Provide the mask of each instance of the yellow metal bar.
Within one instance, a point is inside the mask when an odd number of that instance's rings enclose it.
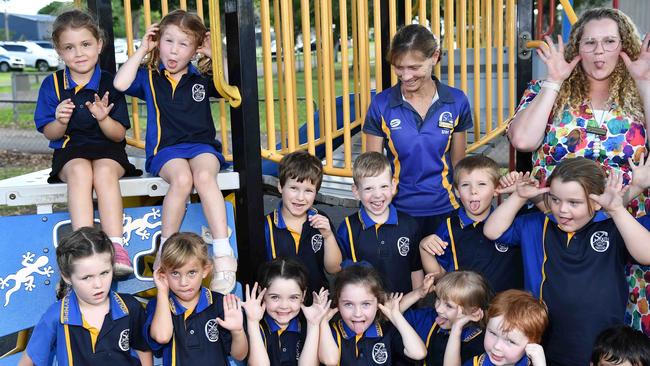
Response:
[[[324,128],[326,152],[325,161],[326,161],[325,166],[332,167],[332,120],[332,101],[330,98],[332,86],[330,80],[330,76],[333,71],[332,68],[332,63],[330,63],[332,48],[329,34],[332,30],[330,25],[331,23],[331,18],[328,19],[329,11],[326,6],[331,6],[330,1],[320,1],[321,39],[323,43],[322,51],[323,53],[323,70],[324,80],[323,85],[324,103],[322,107],[325,119],[324,122],[325,128]]]
[[[360,70],[364,70],[361,73],[362,77],[361,94],[360,103],[361,113],[360,117],[362,121],[365,119],[370,102],[370,70],[368,28],[368,16],[367,9],[369,8],[368,4],[368,0],[358,0],[361,5],[360,18],[361,22],[360,31],[360,46],[363,47],[364,52],[360,58],[361,66]],[[365,146],[365,134],[361,134],[362,146]]]
[[[445,38],[447,51],[448,71],[447,69],[448,77],[448,85],[453,87],[455,83],[454,66],[455,68],[454,59],[454,28],[453,24],[454,16],[454,0],[445,0],[445,14],[444,20],[445,32]]]
[[[81,8],[81,0],[74,0],[74,6],[77,8]]]
[[[260,5],[260,13],[262,42],[263,74],[264,85],[265,105],[265,116],[267,131],[267,148],[272,151],[276,150],[275,114],[274,107],[273,78],[271,51],[270,26],[270,11],[269,0],[261,0]]]
[[[336,86],[336,79],[335,54],[336,50],[334,48],[334,34],[333,30],[327,33],[328,37],[328,43],[332,50],[330,54],[330,58],[328,62],[331,62],[330,84],[331,82],[330,97],[332,102],[330,107],[332,115],[332,123],[331,125],[332,133],[337,130],[336,111],[336,97],[337,93]],[[328,13],[328,17],[332,30],[335,26],[333,20],[333,3],[334,2],[330,1],[327,7]]]
[[[161,0],[161,10],[163,18],[169,11],[168,8],[168,1],[166,0]],[[217,7],[218,5],[218,0],[217,2]],[[210,3],[212,3],[211,1]]]
[[[298,91],[296,79],[297,79],[297,69],[295,47],[295,34],[294,19],[293,0],[288,0],[289,5],[288,10],[289,29],[291,36],[287,38],[289,42],[289,48],[286,50],[290,52],[290,61],[286,59],[288,65],[287,70],[293,71],[289,73],[285,73],[285,76],[290,76],[293,93],[293,97],[291,100],[291,104],[293,109],[294,123],[294,134],[297,145],[299,142],[299,124],[303,121],[300,121],[298,111],[298,104],[297,100],[298,96]]]
[[[465,94],[468,90],[467,71],[467,5],[466,0],[462,0],[458,3],[460,3],[459,11],[458,11],[460,20],[458,28],[460,36],[460,72],[461,88]]]
[[[151,13],[150,0],[144,0],[143,3],[144,15],[145,23],[145,27],[149,27],[152,23],[151,17]]]
[[[420,25],[426,26],[426,0],[418,0],[418,10],[419,8],[418,17],[418,21]]]
[[[228,85],[225,80],[223,72],[223,56],[222,47],[221,26],[219,6],[219,1],[209,1],[209,14],[211,42],[211,48],[213,52],[212,64],[213,80],[215,87],[221,95],[227,98],[231,106],[235,108],[239,107],[241,103],[241,95],[238,88],[236,86]],[[166,6],[166,1],[164,3]]]
[[[225,99],[221,98],[218,101],[220,113],[220,132],[222,147],[222,152],[224,156],[228,155],[229,149],[228,126],[228,120],[227,116]]]
[[[293,63],[293,57],[294,51],[291,47],[291,43],[290,39],[293,35],[293,29],[291,29],[290,14],[289,7],[293,5],[287,0],[281,0],[280,5],[282,34],[285,36],[282,39],[282,54],[285,67],[284,80],[286,91],[286,115],[288,147],[289,151],[294,151],[296,144],[296,116],[294,112],[295,96],[294,84],[292,77],[295,71],[295,63]],[[276,48],[276,55],[278,54]]]
[[[29,339],[29,329],[18,331],[15,347],[4,354],[0,356],[0,359],[16,354],[25,350]]]
[[[452,13],[454,17],[455,20],[453,24],[454,24],[454,28],[453,29],[455,37],[455,40],[460,40],[460,36],[461,30],[459,26],[456,26],[460,24],[460,17],[461,15],[459,11],[453,11]],[[459,9],[460,5],[459,6],[460,1],[466,1],[464,0],[454,0],[454,8],[452,9]],[[456,48],[455,46],[454,49]]]
[[[571,4],[568,0],[560,0],[560,4],[561,3],[564,10],[571,25],[575,24],[576,21],[577,23],[577,17]]]
[[[468,11],[467,18],[468,22],[468,26],[467,30],[468,34],[468,45],[473,45],[474,26],[473,9],[473,5],[475,2],[475,0],[469,0],[471,3],[471,5],[467,7]]]
[[[515,0],[507,0],[506,13],[507,34],[508,56],[508,70],[509,92],[508,115],[510,116],[514,115],[515,105],[516,105],[515,82],[515,55],[516,51],[515,40],[515,34],[516,30],[514,10],[515,10]]]
[[[350,122],[349,93],[349,64],[348,57],[347,8],[347,0],[340,0],[339,5],[340,30],[341,34],[341,69],[343,112],[344,148],[344,163],[346,168],[352,166],[351,158],[352,146],[351,147]]]
[[[392,40],[394,36],[397,31],[397,11],[396,0],[389,0],[389,39]],[[397,76],[391,66],[391,85],[395,85],[397,82]]]
[[[274,0],[274,29],[276,37],[275,41],[276,47],[276,61],[278,92],[278,101],[280,121],[281,148],[283,149],[287,148],[287,124],[284,93],[284,67],[284,63],[282,47],[283,30],[282,32],[280,13],[280,0]]]
[[[180,9],[185,10],[187,10],[187,0],[180,0]],[[199,2],[202,0],[197,1]]]
[[[503,125],[498,127],[494,130],[485,134],[481,139],[473,143],[466,148],[466,153],[471,153],[475,151],[482,146],[483,146],[495,138],[502,136],[507,126],[508,125]]]
[[[133,40],[132,17],[132,12],[130,0],[124,0],[123,4],[124,8],[124,15],[125,27],[127,42],[127,54],[130,58],[133,52]],[[141,141],[140,124],[138,110],[138,99],[134,97],[131,97],[132,115],[132,125],[133,137],[132,141]],[[143,140],[141,144],[144,144]]]
[[[313,81],[312,70],[311,47],[311,36],[309,0],[301,0],[301,12],[303,43],[303,52],[304,68],[306,115],[307,121],[307,133],[308,149],[310,154],[315,155],[315,138],[314,117],[313,94]]]
[[[432,0],[431,28],[438,42],[440,53],[441,54],[440,59],[442,56],[442,46],[440,26],[440,0]],[[441,76],[441,63],[439,58],[439,62],[436,64],[434,73],[436,77],[440,80]]]
[[[493,64],[492,57],[492,5],[490,0],[486,0],[485,3],[485,17],[484,19],[486,32],[485,35],[485,50],[486,58],[485,56],[486,89],[485,105],[486,109],[486,124],[485,131],[492,131],[492,114],[493,110],[492,93],[493,82],[492,77],[492,68]]]
[[[530,40],[532,41],[527,41],[526,46],[528,48],[537,48],[544,47],[548,48],[548,46],[545,41],[537,40]]]
[[[504,35],[503,0],[496,0],[496,29],[497,41],[496,39],[497,47],[497,106],[496,110],[497,120],[497,125],[500,126],[503,124],[503,87],[504,82],[503,67]]]
[[[360,87],[359,80],[359,48],[358,25],[357,4],[357,0],[351,0],[351,15],[352,23],[351,25],[353,41],[353,91],[354,95],[355,115],[355,120],[359,120],[361,115],[359,88]]]
[[[377,93],[381,92],[383,83],[382,75],[383,57],[382,53],[381,32],[381,15],[380,0],[374,0],[373,4],[373,8],[374,16],[373,14],[375,41],[375,88]]]
[[[407,25],[411,24],[412,20],[412,5],[411,0],[404,0],[405,5],[405,9],[404,14],[405,20],[404,24]]]
[[[474,0],[472,9],[473,21],[474,25],[473,32],[473,37],[474,59],[473,72],[474,76],[473,81],[473,101],[474,123],[474,141],[479,141],[481,130],[481,92],[480,94],[481,86],[481,73],[480,68],[481,62],[480,51],[481,53],[480,40],[480,0]]]

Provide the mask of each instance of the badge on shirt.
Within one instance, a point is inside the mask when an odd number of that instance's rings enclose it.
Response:
[[[438,123],[438,127],[444,129],[448,129],[450,130],[454,128],[454,121],[451,112],[447,111],[446,111],[442,113],[441,112]]]
[[[372,355],[372,357],[373,361],[377,364],[385,364],[388,358],[388,355],[385,344],[383,343],[378,343],[373,346]]]

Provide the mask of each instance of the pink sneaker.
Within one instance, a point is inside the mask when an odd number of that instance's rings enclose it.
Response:
[[[118,243],[113,243],[114,248],[115,252],[115,256],[114,273],[115,277],[126,277],[130,275],[134,272],[132,263],[128,253],[123,246]]]

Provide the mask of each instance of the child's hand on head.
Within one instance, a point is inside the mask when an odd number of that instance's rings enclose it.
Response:
[[[420,243],[420,248],[430,254],[434,256],[440,256],[444,254],[444,250],[448,245],[448,243],[435,234],[431,234],[423,238]]]
[[[521,178],[517,180],[516,185],[515,193],[520,197],[525,199],[529,199],[533,198],[550,191],[550,187],[539,188],[539,181],[532,177],[529,172],[526,172]]]
[[[73,111],[76,105],[69,98],[64,100],[56,107],[55,114],[55,119],[61,123],[67,125],[69,122]]]
[[[534,343],[530,343],[525,346],[525,352],[528,357],[531,361],[533,366],[546,366],[545,354],[542,346],[538,344]]]
[[[163,295],[168,295],[169,291],[169,285],[167,280],[166,273],[162,272],[160,268],[159,268],[153,272],[153,277],[154,283],[157,289],[158,293],[165,294]]]
[[[419,297],[423,299],[424,298],[429,294],[434,291],[435,291],[435,273],[430,273],[426,275],[425,274],[422,285],[418,288],[416,290],[418,293]]]
[[[478,308],[474,309],[470,314],[466,314],[462,306],[458,305],[457,313],[459,314],[456,320],[453,324],[451,330],[460,332],[465,326],[471,322],[479,322],[483,318],[484,314],[483,309]]]
[[[213,57],[211,55],[211,43],[210,32],[206,32],[205,36],[203,40],[203,43],[199,45],[196,51],[198,53],[202,54],[207,57],[209,58]]]
[[[603,194],[599,195],[593,194],[589,194],[589,198],[600,205],[605,210],[609,213],[622,209],[625,210],[625,207],[623,203],[623,197],[628,187],[623,187],[622,185],[623,179],[621,174],[611,171],[608,177]]]
[[[395,318],[402,315],[401,310],[400,312],[399,304],[403,296],[403,293],[391,293],[384,304],[379,303],[378,306],[381,312],[393,323]]]
[[[319,293],[313,292],[313,302],[311,306],[307,307],[303,304],[301,306],[302,311],[304,316],[308,323],[314,325],[318,325],[328,313],[330,309],[331,302],[328,298],[329,293],[327,289],[321,288]]]
[[[91,113],[94,118],[100,123],[104,121],[108,117],[110,112],[114,106],[113,102],[109,104],[109,92],[107,91],[101,99],[99,97],[96,93],[94,96],[94,102],[86,101],[85,105]]]
[[[232,332],[241,331],[243,330],[243,315],[241,309],[241,304],[239,298],[233,294],[229,294],[223,297],[224,319],[216,318],[217,323],[222,327]]]
[[[248,322],[257,322],[261,321],[264,315],[266,306],[262,301],[265,293],[267,289],[262,289],[258,294],[258,284],[256,281],[252,289],[250,289],[248,284],[246,284],[245,289],[245,297],[246,301],[242,303],[242,307],[245,311]]]
[[[523,172],[512,171],[502,176],[499,180],[499,184],[495,191],[499,194],[510,194],[514,192],[516,188],[516,182],[522,178],[524,174]]]
[[[641,156],[637,165],[632,158],[628,158],[629,165],[632,173],[632,178],[630,184],[639,188],[643,190],[650,187],[650,156],[647,157]]]
[[[310,226],[314,228],[319,230],[324,239],[328,239],[333,234],[329,220],[325,216],[318,214],[316,214],[308,217],[309,223],[310,221]]]
[[[159,27],[158,23],[152,23],[147,29],[142,39],[139,49],[144,49],[147,54],[156,47],[158,43],[157,38],[157,34],[159,31]]]

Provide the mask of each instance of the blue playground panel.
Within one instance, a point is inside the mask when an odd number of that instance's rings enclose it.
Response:
[[[34,326],[48,307],[56,301],[55,289],[59,279],[58,269],[56,263],[56,246],[61,237],[70,231],[70,218],[68,213],[56,213],[52,214],[13,216],[0,217],[0,246],[3,251],[0,259],[0,337],[8,335]],[[137,293],[155,287],[150,275],[151,269],[141,267],[152,265],[150,260],[145,261],[141,257],[152,254],[155,250],[156,239],[160,234],[162,206],[125,208],[124,225],[125,246],[133,260],[136,274],[114,284],[114,290],[125,293]],[[187,204],[186,214],[180,230],[194,232],[211,241],[207,224],[200,203]],[[233,205],[226,201],[226,210],[230,243],[237,258],[237,249]],[[17,364],[21,354],[17,354],[0,360],[0,366]],[[237,284],[235,292],[238,296],[242,296],[241,284]],[[233,361],[231,365],[241,365]]]

